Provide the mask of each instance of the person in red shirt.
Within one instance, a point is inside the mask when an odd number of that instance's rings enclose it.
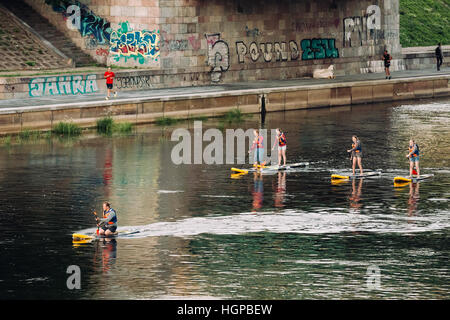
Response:
[[[104,75],[104,76],[106,80],[107,90],[107,95],[106,99],[107,101],[110,97],[111,91],[113,88],[113,83],[115,75],[114,72],[111,71],[111,67],[108,67],[107,73],[106,71]],[[118,96],[117,95],[117,91],[114,91],[114,97]]]

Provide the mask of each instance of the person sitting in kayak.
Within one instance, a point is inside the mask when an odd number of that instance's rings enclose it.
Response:
[[[283,131],[279,128],[276,129],[277,138],[277,142],[276,140],[272,148],[273,151],[278,141],[278,166],[282,165],[281,164],[281,160],[283,157],[284,162],[284,166],[286,166],[286,143],[287,145],[286,137]]]
[[[353,175],[355,175],[355,170],[356,164],[357,162],[360,170],[360,174],[363,175],[363,170],[361,162],[362,154],[362,150],[361,143],[357,136],[353,134],[352,139],[353,143],[352,144],[352,149],[348,150],[347,151],[347,152],[351,152],[351,156],[350,160],[354,162],[352,162],[352,167]]]
[[[110,203],[106,201],[103,204],[103,217],[102,219],[96,218],[97,222],[97,224],[100,228],[99,231],[99,235],[110,236],[115,233],[115,232],[117,228],[117,214],[115,210],[111,208]]]
[[[266,163],[266,161],[262,161],[264,157],[264,153],[263,136],[259,134],[259,130],[255,128],[254,132],[255,138],[253,142],[252,146],[248,153],[249,153],[256,148],[256,150],[254,156],[254,166],[256,166],[260,163],[263,167]]]
[[[405,157],[409,158],[410,164],[410,177],[411,177],[415,174],[418,179],[420,177],[419,158],[419,147],[412,138],[409,142],[409,153]],[[417,170],[414,170],[414,166],[415,168]]]

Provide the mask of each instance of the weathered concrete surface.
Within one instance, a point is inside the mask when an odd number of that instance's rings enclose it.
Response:
[[[75,96],[61,96],[20,99],[0,100],[0,133],[20,132],[25,129],[49,129],[59,121],[72,121],[82,126],[93,126],[98,118],[110,115],[118,121],[128,121],[136,124],[153,122],[160,117],[187,118],[199,116],[219,116],[231,109],[238,108],[244,113],[257,113],[261,111],[262,100],[264,97],[266,112],[323,107],[337,107],[352,104],[450,96],[450,69],[446,68],[439,73],[430,70],[394,72],[392,80],[385,80],[384,75],[376,74],[345,76],[332,80],[305,79],[301,80],[263,81],[215,86],[191,87],[120,92],[118,99],[104,100],[104,93],[97,93]]]

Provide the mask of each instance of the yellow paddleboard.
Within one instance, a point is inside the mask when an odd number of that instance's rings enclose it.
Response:
[[[248,170],[244,169],[234,168],[235,167],[231,168],[232,171],[240,173],[244,173],[244,174],[248,173]]]
[[[72,236],[73,240],[77,240],[79,241],[95,239],[95,236],[91,236],[82,234],[74,233]]]

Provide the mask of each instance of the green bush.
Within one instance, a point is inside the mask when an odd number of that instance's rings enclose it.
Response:
[[[71,122],[59,122],[52,130],[53,133],[61,135],[71,136],[75,136],[81,134],[82,129],[77,125]]]
[[[108,116],[109,117],[102,118],[97,120],[97,132],[105,134],[110,134],[114,131],[113,130],[114,121],[112,117]]]

